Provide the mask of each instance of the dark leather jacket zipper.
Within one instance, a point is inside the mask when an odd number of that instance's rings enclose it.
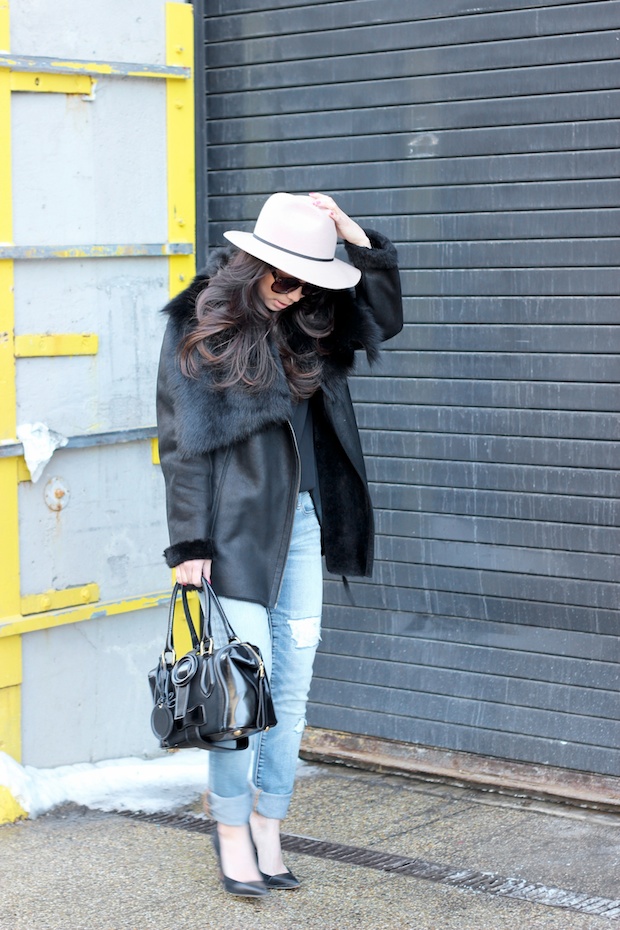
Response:
[[[297,471],[295,481],[295,493],[293,499],[293,506],[292,519],[289,515],[288,537],[285,550],[285,562],[281,569],[275,604],[278,602],[283,582],[285,565],[292,536],[295,513],[301,479],[301,460],[297,440],[292,425],[291,421],[287,420],[286,422],[290,432],[291,439],[293,443],[297,464]]]

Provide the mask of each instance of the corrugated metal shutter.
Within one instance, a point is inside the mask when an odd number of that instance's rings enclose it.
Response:
[[[332,190],[346,210],[394,238],[402,260],[407,326],[388,347],[379,373],[362,369],[352,385],[378,513],[378,562],[373,582],[353,584],[356,607],[349,606],[340,583],[328,580],[325,629],[308,719],[316,726],[607,774],[620,773],[619,519],[618,321],[620,184],[617,179],[620,103],[618,72],[620,2],[482,0],[474,9],[464,0],[361,0],[317,3],[211,0],[206,17],[210,240],[220,244],[222,229],[250,221],[271,191]]]

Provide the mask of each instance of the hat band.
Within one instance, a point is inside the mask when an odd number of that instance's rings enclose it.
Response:
[[[294,256],[302,258],[307,260],[319,262],[333,262],[335,258],[320,258],[301,253],[288,249],[264,239],[258,236],[254,233],[252,233],[253,237],[262,243]]]

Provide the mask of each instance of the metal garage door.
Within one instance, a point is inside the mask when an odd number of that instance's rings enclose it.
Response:
[[[206,20],[209,240],[218,245],[227,226],[249,223],[272,190],[333,192],[346,210],[395,239],[402,260],[407,326],[389,346],[379,373],[361,367],[352,387],[378,513],[378,561],[373,582],[353,584],[355,607],[349,605],[340,583],[328,579],[326,620],[309,718],[314,726],[508,759],[613,775],[620,773],[619,581],[618,302],[619,183],[616,177],[620,97],[618,70],[620,2],[483,0],[474,8],[464,0],[361,0],[305,3],[294,0],[210,0]]]

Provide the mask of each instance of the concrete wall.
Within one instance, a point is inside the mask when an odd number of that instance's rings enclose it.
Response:
[[[37,483],[30,481],[19,462],[19,593],[22,617],[4,616],[0,629],[21,636],[21,752],[0,740],[0,745],[28,764],[44,766],[158,751],[149,726],[150,703],[146,675],[162,647],[167,609],[162,605],[171,579],[161,554],[166,542],[163,480],[149,441],[155,424],[154,383],[164,320],[158,312],[174,289],[173,260],[165,256],[94,258],[92,246],[166,245],[170,240],[170,161],[167,119],[170,87],[165,78],[95,75],[94,93],[11,92],[12,242],[18,249],[84,247],[84,256],[31,259],[19,253],[13,265],[15,335],[94,333],[98,338],[97,354],[18,357],[15,363],[15,425],[40,421],[71,440],[67,448],[56,451]],[[158,65],[170,64],[170,33],[165,0],[58,0],[11,0],[10,5],[10,51],[12,56]],[[51,608],[61,606],[64,591],[96,583],[100,603],[85,611],[78,601],[71,610],[29,613],[23,598],[51,591]],[[191,273],[192,256],[185,256],[186,271],[176,276],[176,290]],[[61,487],[63,508],[56,509],[50,490]],[[193,240],[193,222],[187,223],[178,238]],[[128,441],[124,431],[144,430],[139,440]],[[193,137],[183,141],[192,154]]]

